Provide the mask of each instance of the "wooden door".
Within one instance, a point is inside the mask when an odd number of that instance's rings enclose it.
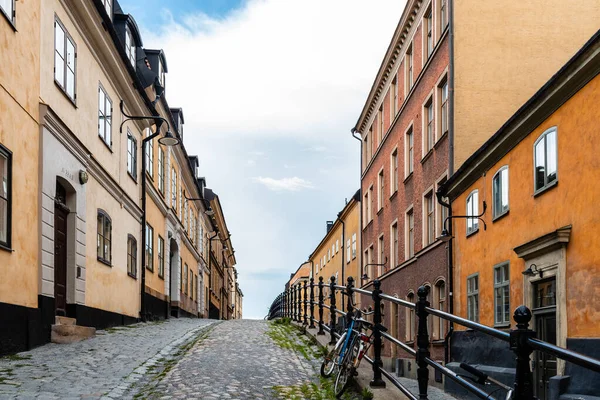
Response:
[[[67,273],[67,222],[68,210],[61,204],[55,204],[54,237],[55,252],[54,257],[54,282],[55,304],[56,315],[66,316],[66,295]]]

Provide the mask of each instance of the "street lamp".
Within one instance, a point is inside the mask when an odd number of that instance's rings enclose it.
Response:
[[[142,270],[141,272],[140,317],[143,322],[146,322],[145,307],[145,282],[146,256],[145,252],[146,248],[146,227],[147,223],[146,216],[146,152],[145,150],[147,143],[160,134],[160,129],[163,123],[167,123],[167,131],[164,137],[160,138],[158,141],[161,145],[170,146],[174,146],[179,144],[180,140],[172,135],[169,123],[166,119],[158,115],[146,116],[132,116],[125,113],[123,99],[120,102],[120,111],[125,118],[120,125],[120,133],[122,133],[122,127],[125,122],[129,120],[140,120],[153,119],[156,123],[156,131],[151,135],[142,139],[142,176],[141,180],[142,192],[142,245],[141,260]]]
[[[214,215],[214,211],[213,211],[209,201],[203,198],[188,198],[184,193],[184,197],[186,201],[203,201],[205,204],[207,208],[205,212],[204,213],[209,216],[213,216]]]
[[[481,214],[473,216],[474,215],[464,215],[450,216],[445,219],[443,225],[443,229],[440,236],[436,238],[444,242],[449,242],[452,238],[452,237],[447,228],[447,221],[451,219],[458,218],[471,218],[480,220],[483,224],[485,231],[487,227],[485,221],[481,217],[485,214],[487,207],[486,201],[483,201],[483,210]]]
[[[366,272],[367,267],[372,266],[379,266],[383,267],[387,269],[388,267],[384,264],[386,264],[388,260],[386,255],[384,262],[380,264],[372,263],[370,263],[364,266],[363,268],[363,272],[364,272],[361,278],[361,280],[368,280],[370,279]]]

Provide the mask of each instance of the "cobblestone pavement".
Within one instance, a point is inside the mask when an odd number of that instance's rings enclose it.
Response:
[[[194,339],[216,321],[182,318],[156,323],[137,324],[98,332],[96,337],[77,343],[65,345],[50,344],[10,357],[0,358],[0,399],[75,399],[122,398],[127,389],[139,380],[162,360],[167,359],[179,351],[181,347]]]
[[[172,399],[271,399],[276,395],[271,387],[299,385],[315,379],[317,372],[315,360],[309,361],[298,352],[278,346],[266,333],[269,328],[269,323],[265,321],[241,320],[225,321],[214,327],[206,338],[202,339],[189,351],[187,355],[157,382],[138,395],[143,398]]]

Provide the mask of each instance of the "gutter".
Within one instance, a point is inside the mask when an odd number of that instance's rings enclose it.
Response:
[[[360,142],[360,160],[359,183],[360,183],[359,188],[360,197],[359,198],[359,225],[360,241],[361,247],[359,253],[359,276],[362,271],[363,263],[362,254],[363,256],[362,247],[362,237],[363,217],[362,194],[362,181],[363,159],[362,155],[363,153],[363,141],[361,137],[356,136],[357,132],[360,136],[360,132],[357,131],[356,127],[351,129],[352,137]],[[362,279],[361,281],[358,287],[362,287]]]

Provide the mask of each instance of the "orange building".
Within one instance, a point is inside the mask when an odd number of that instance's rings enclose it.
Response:
[[[293,295],[296,302],[298,301],[302,302],[305,300],[304,291],[303,289],[305,282],[308,286],[311,272],[311,266],[309,262],[305,262],[300,265],[295,273],[291,277],[287,285],[286,286],[294,293]],[[303,321],[304,313],[304,309],[303,305],[300,305],[300,308],[294,308],[291,312],[292,315],[296,315],[298,317]],[[309,305],[307,307],[307,315],[310,316]],[[306,297],[308,301],[309,288],[307,286],[307,295]],[[297,305],[294,307],[298,307]]]
[[[451,201],[453,215],[482,215],[481,219],[473,218],[452,219],[453,252],[454,310],[460,316],[503,330],[514,328],[513,310],[522,303],[533,311],[532,329],[536,330],[538,338],[600,359],[600,238],[597,234],[600,222],[596,206],[600,193],[596,180],[600,176],[597,145],[600,140],[598,121],[600,117],[600,30],[481,147],[464,163],[439,191]],[[597,395],[600,391],[600,382],[571,364],[535,352],[532,356],[536,394],[539,399],[549,399],[560,392],[581,395]],[[510,381],[514,368],[514,357],[507,344],[471,331],[456,331],[452,338],[452,359],[481,365],[482,370]]]

